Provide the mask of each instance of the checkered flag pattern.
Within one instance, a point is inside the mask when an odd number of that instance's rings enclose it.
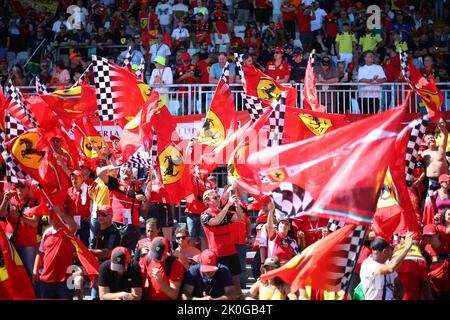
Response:
[[[39,125],[35,118],[33,114],[26,103],[24,98],[22,94],[13,84],[11,80],[9,80],[8,86],[6,91],[11,98],[14,104],[11,111],[18,117],[27,129],[39,128]]]
[[[24,133],[25,133],[26,129],[22,123],[13,116],[7,111],[5,111],[5,131],[6,137],[9,141],[15,138]]]
[[[408,126],[412,130],[408,141],[406,153],[405,166],[406,181],[409,186],[414,180],[413,172],[416,166],[417,161],[417,157],[421,142],[425,133],[427,124],[429,119],[428,114],[423,117],[415,120],[411,122]]]
[[[273,101],[272,103],[273,111],[269,118],[269,126],[270,130],[269,132],[268,147],[278,146],[282,144],[282,140],[284,124],[284,120],[286,111],[286,92],[282,92],[280,98]]]
[[[246,107],[252,121],[253,122],[254,122],[264,113],[263,109],[263,105],[262,101],[258,98],[253,96],[246,95],[245,93],[241,93],[243,98],[245,107]]]
[[[313,205],[314,200],[310,194],[305,190],[291,183],[287,182],[282,182],[279,187],[272,191],[270,195],[274,203],[276,211],[277,216],[290,219],[296,218],[309,209]]]
[[[155,130],[153,130],[152,144],[151,149],[151,161],[154,166],[157,162],[158,158],[158,151],[157,136]]]
[[[330,218],[327,225],[327,229],[333,232],[345,226],[346,223],[343,221],[337,220]]]
[[[79,86],[84,80],[89,72],[90,72],[93,65],[92,62],[85,70],[81,75],[79,78],[71,87],[72,88]]]
[[[227,84],[229,83],[230,70],[229,69],[229,62],[227,61],[222,71],[222,73],[219,81],[221,80],[225,81],[223,82]]]
[[[147,168],[151,167],[150,158],[148,152],[145,151],[143,146],[142,146],[123,164],[122,165],[123,167],[138,168],[142,167]]]
[[[129,46],[123,62],[123,66],[126,68],[131,68],[131,59],[132,57],[131,46]]]
[[[110,65],[107,59],[93,55],[92,57],[93,61],[94,82],[95,84],[97,101],[99,116],[101,121],[110,121],[114,120],[114,105],[112,89],[111,84],[111,72]]]
[[[40,81],[38,76],[36,76],[35,79],[36,88],[36,92],[39,94],[49,95],[50,94],[47,89],[47,86]]]
[[[309,58],[311,62],[311,64],[314,68],[315,59],[316,55],[315,53],[315,49],[313,49],[310,54],[310,57]]]
[[[330,272],[333,280],[337,282],[336,284],[338,289],[347,291],[361,250],[364,243],[367,228],[361,225],[357,225],[349,235],[345,241],[337,246],[336,251],[339,251],[341,254],[337,258],[335,262],[336,263],[336,267],[333,272]]]
[[[400,59],[401,71],[404,77],[408,82],[410,85],[411,83],[411,79],[408,61],[408,54],[401,49],[400,48],[399,56],[400,54]]]
[[[0,151],[3,158],[6,164],[6,179],[8,183],[16,183],[20,180],[33,180],[17,163],[12,156],[5,146],[5,133],[1,131],[0,136]]]
[[[145,67],[145,61],[142,57],[140,63],[138,70],[136,71],[136,75],[139,79],[143,79],[144,77],[143,78]]]

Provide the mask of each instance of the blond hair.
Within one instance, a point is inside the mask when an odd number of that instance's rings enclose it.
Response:
[[[206,202],[208,198],[211,193],[216,193],[218,192],[214,189],[210,189],[210,190],[205,191],[203,195],[203,202]]]

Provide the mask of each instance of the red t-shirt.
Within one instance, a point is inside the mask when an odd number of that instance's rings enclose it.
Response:
[[[152,269],[157,267],[162,274],[163,281],[169,285],[170,280],[172,282],[183,282],[184,270],[185,270],[181,262],[177,258],[172,264],[170,274],[168,278],[164,271],[164,263],[154,261],[152,258],[150,262],[146,269],[148,274],[152,274]],[[160,286],[155,279],[151,276],[147,276],[149,282],[149,286],[147,292],[147,300],[172,300],[163,291]]]
[[[211,38],[209,32],[209,25],[206,20],[201,22],[196,24],[195,27],[195,41],[196,43],[200,43],[201,41],[202,40],[200,40],[203,35],[206,34],[203,39],[202,41],[208,43],[209,44],[211,44]]]
[[[201,201],[203,194],[206,190],[214,189],[214,185],[211,181],[207,180],[203,180],[192,177],[193,189],[194,191],[192,196],[186,198],[186,212],[200,215],[202,213],[207,209],[206,205]]]
[[[446,292],[450,291],[450,268],[449,264],[448,255],[450,252],[450,245],[448,241],[442,236],[442,232],[440,232],[442,244],[440,248],[436,249],[432,248],[430,244],[426,245],[424,250],[428,253],[431,258],[431,264],[429,267],[428,279],[432,288],[436,291],[441,292]]]
[[[70,187],[67,192],[66,203],[67,209],[67,213],[71,215],[72,216],[81,216],[81,218],[89,218],[90,216],[90,200],[89,195],[86,194],[86,201],[84,205],[82,203],[82,198],[81,193],[79,193],[75,192],[75,188],[74,187]]]
[[[222,13],[214,12],[213,15],[213,21],[215,24],[217,31],[221,34],[228,34],[227,17],[226,15]]]
[[[241,49],[243,48],[244,42],[242,38],[237,36],[234,36],[234,37],[230,39],[230,47]]]
[[[201,220],[204,231],[207,238],[208,244],[210,249],[214,251],[218,257],[222,257],[231,255],[236,254],[236,250],[232,238],[230,226],[233,214],[229,213],[225,216],[220,225],[216,226],[211,226],[207,225],[210,219],[216,216],[221,212],[220,208],[215,211],[208,209],[201,215]]]
[[[384,69],[386,76],[388,82],[395,82],[400,75],[401,71],[400,64],[400,60],[399,55],[397,55],[392,58],[390,58],[386,61],[384,65]]]
[[[246,244],[247,227],[248,213],[244,205],[242,205],[243,211],[243,217],[241,220],[234,222],[230,224],[231,236],[233,243],[238,244]],[[229,212],[235,213],[235,209],[233,205],[231,208],[230,206]]]
[[[39,250],[43,260],[43,268],[40,280],[47,283],[57,283],[66,281],[71,274],[72,273],[67,273],[67,268],[71,265],[73,265],[75,250],[74,246],[64,233],[63,228],[56,231],[52,226],[44,232]]]
[[[207,63],[206,60],[202,60],[197,63],[198,70],[199,68],[201,75],[201,83],[209,83],[209,73],[211,66],[211,64]]]
[[[131,190],[137,190],[132,188],[134,187],[124,185],[116,179],[112,177],[110,177],[107,185],[109,189],[110,201],[113,212],[113,222],[124,224],[130,224],[130,221],[124,221],[131,218],[131,224],[136,226],[140,226],[139,213],[138,211],[139,203],[137,200],[130,197],[126,193]],[[116,188],[111,188],[111,186],[115,186],[123,189],[125,193],[114,190]]]
[[[274,230],[274,232],[273,236],[269,238],[269,241],[274,241],[274,244],[272,252],[272,256],[274,256],[278,257],[280,261],[283,260],[289,260],[294,257],[296,253],[295,252],[288,241],[286,241],[285,236],[277,231],[278,230]]]
[[[311,32],[311,17],[309,14],[305,15],[301,10],[298,10],[297,13],[296,18],[297,16],[297,22],[299,30],[299,32]]]
[[[264,9],[269,8],[269,6],[266,2],[266,0],[255,0],[255,8],[260,9]]]
[[[296,236],[299,230],[305,234],[305,238],[306,246],[308,246],[314,243],[322,238],[322,228],[326,228],[328,224],[328,219],[320,218],[316,221],[310,221],[308,216],[301,216],[301,217],[292,221],[292,225],[294,229],[294,233]]]
[[[283,21],[294,21],[295,19],[295,10],[294,10],[290,12],[283,12],[282,10],[282,17]],[[295,6],[291,3],[284,3],[281,5],[281,9],[295,8]]]
[[[325,21],[324,23],[326,32],[329,37],[335,38],[338,32],[338,21],[336,16],[334,15],[328,15],[325,17]]]
[[[291,72],[291,67],[289,63],[285,61],[284,61],[277,67],[274,60],[268,62],[265,69],[265,73],[269,76],[276,80],[279,80],[287,76],[290,76]]]
[[[37,246],[37,239],[36,237],[37,233],[37,227],[32,227],[26,224],[22,218],[15,237],[15,246],[25,247],[30,246]],[[34,216],[29,214],[26,211],[37,205],[36,200],[30,199],[25,207],[24,206],[27,202],[25,201],[20,203],[16,197],[12,197],[10,201],[10,205],[17,211],[23,207],[23,215],[29,217]],[[7,215],[6,233],[9,235],[13,235],[17,224],[17,218],[12,218],[11,216]]]

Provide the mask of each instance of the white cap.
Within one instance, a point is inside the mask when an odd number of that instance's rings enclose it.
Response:
[[[428,19],[427,22],[427,24],[434,24],[433,20],[432,19]]]

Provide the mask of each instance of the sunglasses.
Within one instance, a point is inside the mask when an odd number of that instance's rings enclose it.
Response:
[[[214,197],[209,197],[209,200],[217,200],[221,197],[217,196],[212,196]]]
[[[180,236],[175,238],[177,239],[175,240],[184,240],[188,237],[186,236]]]

